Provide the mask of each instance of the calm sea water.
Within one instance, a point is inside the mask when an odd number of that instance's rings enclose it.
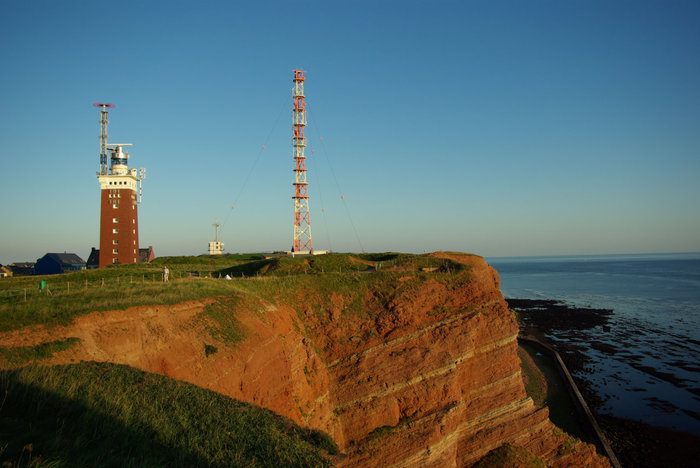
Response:
[[[588,340],[610,344],[615,351],[603,353],[590,347],[586,353],[591,362],[584,377],[593,382],[593,388],[605,402],[601,412],[644,421],[650,424],[669,427],[700,435],[700,254],[681,254],[556,257],[491,258],[486,260],[499,271],[501,288],[505,298],[556,299],[572,305],[610,309],[614,311],[608,327],[596,327],[585,332]]]

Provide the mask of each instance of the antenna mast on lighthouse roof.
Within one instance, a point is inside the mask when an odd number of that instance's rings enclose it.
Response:
[[[93,106],[101,108],[100,115],[101,115],[100,122],[100,168],[99,175],[106,175],[108,167],[107,164],[107,142],[108,138],[107,131],[108,120],[107,117],[108,113],[107,108],[115,108],[115,104],[99,103],[94,103]]]
[[[294,202],[294,232],[292,248],[292,253],[313,253],[311,233],[307,176],[304,150],[306,146],[306,140],[304,136],[304,129],[307,122],[304,89],[305,76],[303,70],[293,70],[294,74],[293,80],[294,84],[293,105],[293,153],[295,161],[295,180],[294,184],[295,189]]]

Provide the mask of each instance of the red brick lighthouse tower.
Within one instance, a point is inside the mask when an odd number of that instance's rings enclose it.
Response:
[[[129,168],[128,161],[129,155],[124,148],[132,145],[128,143],[107,144],[107,108],[113,108],[115,105],[98,103],[94,106],[101,108],[100,161],[100,170],[97,174],[101,190],[101,201],[99,263],[100,268],[113,264],[134,264],[139,262],[138,211],[137,205],[141,200],[141,182],[145,177],[145,169]]]

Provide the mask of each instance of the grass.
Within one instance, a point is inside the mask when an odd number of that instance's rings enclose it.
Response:
[[[245,332],[242,324],[235,318],[235,310],[239,302],[238,296],[222,296],[217,298],[215,302],[208,304],[205,308],[205,313],[218,323],[218,327],[210,330],[211,333],[229,344],[234,344],[242,340],[245,336]],[[210,354],[208,350],[206,356]]]
[[[296,426],[292,421],[268,411],[189,384],[175,381],[162,376],[142,372],[126,366],[103,363],[82,363],[74,365],[49,367],[30,366],[20,369],[0,372],[0,395],[4,396],[0,410],[0,463],[4,466],[30,466],[59,467],[82,466],[119,467],[126,466],[142,467],[332,466],[326,454],[338,452],[334,442],[325,433]]]
[[[139,305],[172,304],[194,299],[230,293],[235,289],[225,281],[211,280],[174,281],[166,284],[158,282],[107,282],[103,287],[99,281],[94,279],[87,289],[72,287],[70,292],[63,288],[52,286],[60,281],[69,281],[76,278],[67,275],[63,275],[67,277],[50,277],[49,287],[52,291],[52,295],[43,294],[33,290],[24,301],[23,296],[0,296],[0,332],[37,324],[64,325],[69,323],[77,316],[94,311],[122,309]]]
[[[205,344],[204,346],[205,352],[205,356],[207,357],[211,355],[215,354],[218,352],[218,348],[216,346],[208,344]]]
[[[526,393],[534,402],[538,406],[544,406],[547,402],[547,380],[532,358],[531,353],[535,354],[533,349],[526,350],[522,344],[519,344],[518,351],[518,355],[521,360],[521,369],[523,373]]]
[[[577,420],[575,408],[564,381],[552,359],[541,353],[533,346],[526,343],[522,343],[518,346],[530,355],[538,369],[544,376],[547,382],[545,390],[546,394],[543,399],[541,392],[544,390],[535,390],[533,399],[537,402],[536,397],[540,400],[542,405],[546,405],[549,409],[549,418],[556,426],[562,429],[569,434],[583,440],[588,440],[589,438],[581,425]],[[534,389],[525,387],[529,397],[532,390]],[[524,366],[522,371],[527,372]]]
[[[547,464],[528,450],[526,448],[514,446],[509,444],[505,444],[500,447],[491,451],[477,463],[473,465],[473,468],[546,468]]]
[[[376,254],[332,254],[298,257],[263,258],[260,254],[187,257],[161,257],[149,264],[129,265],[115,265],[101,269],[76,272],[60,275],[19,277],[7,278],[0,281],[0,332],[37,324],[62,325],[70,323],[76,316],[96,311],[122,309],[138,305],[170,304],[208,297],[250,293],[262,299],[296,295],[300,288],[325,297],[333,292],[352,296],[356,299],[347,309],[349,313],[363,314],[362,299],[370,284],[375,290],[375,296],[381,301],[396,285],[396,278],[410,271],[422,279],[431,275],[448,284],[460,275],[449,274],[463,271],[465,266],[451,260],[422,255],[392,253]],[[165,284],[161,280],[162,266],[166,264],[171,271],[171,281]],[[37,290],[41,279],[47,281],[51,294]],[[227,275],[235,278],[231,281],[207,278]],[[190,272],[195,272],[200,277],[190,278]],[[373,266],[356,260],[378,263]]]
[[[27,347],[18,347],[12,348],[0,347],[0,357],[11,365],[21,365],[32,361],[36,361],[46,359],[52,357],[54,353],[67,349],[81,340],[78,338],[71,337],[63,340],[59,340],[40,344],[35,346]]]

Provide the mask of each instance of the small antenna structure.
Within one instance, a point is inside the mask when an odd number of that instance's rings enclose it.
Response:
[[[218,236],[218,230],[221,225],[218,222],[218,220],[215,220],[215,223],[211,225],[215,228],[215,241],[217,242],[219,241]]]

